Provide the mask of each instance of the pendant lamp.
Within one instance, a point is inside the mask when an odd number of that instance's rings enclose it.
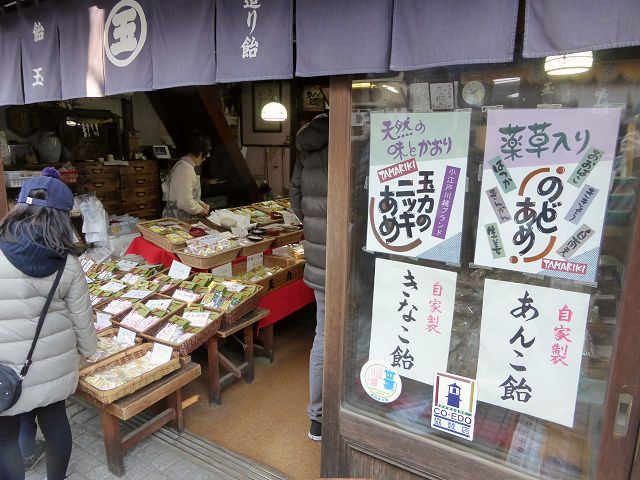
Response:
[[[586,72],[591,69],[593,62],[593,53],[589,51],[570,54],[551,56],[546,57],[544,65],[545,71],[548,75],[554,76],[569,75],[577,74]]]
[[[283,104],[280,103],[274,99],[274,101],[268,103],[262,108],[261,113],[261,117],[264,121],[277,122],[281,122],[287,120],[287,111]]]

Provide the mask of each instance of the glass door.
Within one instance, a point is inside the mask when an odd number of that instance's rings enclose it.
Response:
[[[512,65],[417,72],[394,78],[332,79],[328,250],[327,341],[323,474],[379,478],[441,478],[630,479],[639,424],[636,354],[640,334],[635,326],[640,302],[637,274],[640,258],[636,228],[636,198],[640,151],[637,109],[640,104],[640,50],[628,49],[622,59],[600,54],[589,73],[555,78],[545,74],[541,60]],[[472,421],[460,415],[457,378],[476,380]],[[450,415],[433,409],[443,401]],[[434,370],[450,375],[436,381]],[[372,370],[368,362],[383,366]]]

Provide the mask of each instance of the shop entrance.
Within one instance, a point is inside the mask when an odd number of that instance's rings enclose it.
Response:
[[[637,477],[637,444],[640,413],[636,400],[638,393],[637,355],[635,326],[638,303],[636,270],[640,261],[640,246],[634,194],[625,208],[614,202],[635,189],[637,149],[637,117],[624,108],[610,141],[610,157],[618,162],[610,183],[605,181],[603,190],[609,189],[596,285],[579,286],[570,281],[478,268],[478,252],[485,244],[474,239],[479,231],[478,209],[484,198],[480,183],[495,176],[491,169],[482,171],[483,158],[490,144],[491,109],[472,107],[477,99],[451,96],[463,113],[470,112],[471,124],[467,179],[461,266],[402,257],[400,251],[384,255],[372,251],[369,231],[378,225],[368,224],[377,191],[362,191],[362,179],[369,173],[369,187],[376,172],[368,169],[384,128],[374,128],[381,114],[410,121],[436,121],[431,109],[424,110],[423,97],[403,96],[410,90],[414,92],[445,77],[423,72],[399,82],[376,85],[373,79],[332,78],[332,149],[330,155],[329,253],[333,256],[328,273],[332,280],[328,293],[328,350],[325,440],[323,445],[322,474],[332,477],[484,479],[629,479]],[[588,311],[582,318],[585,342],[579,341],[578,369],[570,418],[548,419],[565,404],[566,397],[536,413],[524,407],[534,390],[505,390],[494,400],[490,395],[492,372],[482,364],[500,348],[499,332],[493,340],[487,339],[485,330],[492,319],[482,312],[501,309],[487,293],[495,279],[503,283],[498,298],[508,298],[508,282],[520,282],[533,298],[538,286],[552,289],[567,306],[575,292],[588,294]],[[376,309],[391,301],[402,310],[403,288],[394,300],[378,288],[381,258],[391,264],[404,263],[399,279],[406,287],[422,265],[444,273],[458,272],[451,342],[445,353],[443,372],[477,380],[478,398],[473,441],[461,439],[433,427],[434,377],[418,381],[405,371],[418,362],[418,355],[401,355],[416,337],[409,338],[402,320],[389,337],[402,343],[400,354],[372,358],[376,343],[386,340],[376,336]],[[492,98],[483,96],[482,105],[497,103],[505,113],[510,106],[541,111],[540,101],[529,107],[550,77],[527,76],[535,64],[527,63],[511,68],[447,71],[447,78],[465,85],[490,85]],[[388,401],[394,382],[378,385],[377,395],[363,388],[363,364],[374,359],[393,366],[390,379],[401,370],[402,392],[397,400]],[[510,350],[514,358],[505,363],[513,378],[523,378],[536,369],[520,359],[527,357],[519,343]],[[575,108],[593,107],[592,102],[572,98],[578,85],[569,77],[552,80],[555,86],[564,90],[564,102]],[[639,83],[622,75],[610,78],[608,86],[635,96]],[[541,361],[546,364],[544,377],[555,375],[555,339]],[[542,387],[550,395],[566,387],[559,381]],[[629,59],[611,63],[621,72],[638,58]],[[596,88],[597,69],[580,88]],[[442,326],[425,318],[423,328]],[[564,319],[560,304],[553,320]],[[351,121],[358,116],[367,119],[354,127]],[[428,300],[438,293],[429,286]],[[383,224],[378,235],[389,235]],[[381,212],[390,210],[380,203]]]

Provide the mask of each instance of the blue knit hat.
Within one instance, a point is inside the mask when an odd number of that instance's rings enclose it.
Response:
[[[56,169],[47,166],[43,171],[41,176],[32,177],[24,183],[20,191],[18,199],[18,203],[23,203],[48,207],[68,212],[72,210],[74,205],[74,195],[67,185],[59,179],[59,175]],[[29,197],[29,192],[35,189],[43,189],[47,191],[47,199],[40,199]]]

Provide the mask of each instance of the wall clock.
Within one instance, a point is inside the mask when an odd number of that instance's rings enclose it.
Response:
[[[465,102],[469,105],[481,105],[484,98],[485,92],[485,87],[480,81],[476,80],[472,80],[465,84],[462,90],[462,97]]]

